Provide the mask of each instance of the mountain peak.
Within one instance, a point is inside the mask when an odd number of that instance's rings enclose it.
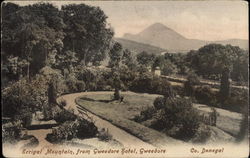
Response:
[[[141,32],[136,35],[138,35],[144,37],[153,37],[151,36],[158,37],[167,37],[171,39],[186,39],[186,38],[175,31],[173,29],[169,28],[161,23],[155,23],[151,25],[145,29]]]
[[[164,29],[172,30],[171,29],[161,23],[155,23],[151,25],[147,28],[156,29],[160,30],[159,29],[161,30]]]

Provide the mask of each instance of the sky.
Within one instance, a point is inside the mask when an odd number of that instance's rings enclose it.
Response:
[[[126,33],[136,34],[156,22],[161,23],[179,33],[187,38],[213,41],[214,40],[239,39],[249,39],[248,34],[248,27],[249,23],[248,18],[248,3],[244,1],[233,1],[49,1],[59,8],[63,5],[71,3],[83,3],[94,6],[99,6],[105,13],[108,17],[107,21],[114,28],[116,37],[121,37]],[[25,5],[35,3],[34,1],[11,1],[21,5]]]

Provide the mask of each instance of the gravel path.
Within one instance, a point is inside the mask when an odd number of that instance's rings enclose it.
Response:
[[[92,118],[98,128],[101,129],[103,128],[108,129],[109,133],[111,133],[113,137],[113,139],[115,139],[119,142],[125,147],[129,148],[136,147],[153,148],[155,147],[151,145],[134,136],[115,126],[109,122],[105,120],[104,120],[97,116],[89,112],[87,112],[88,116]],[[88,92],[84,92],[80,93],[77,93],[64,95],[58,98],[58,101],[62,100],[61,99],[66,101],[66,105],[65,108],[68,109],[74,109],[74,113],[77,114],[80,112],[75,102],[75,99],[80,96],[88,94]],[[109,92],[90,92],[91,94],[96,93],[100,94],[111,93]]]
[[[152,148],[153,146],[132,135],[117,127],[105,120],[104,120],[97,116],[89,112],[86,113],[94,120],[96,126],[100,129],[104,128],[107,129],[108,127],[109,132],[114,136],[112,137],[121,143],[126,147],[136,147],[140,146],[150,147]],[[240,123],[242,119],[242,115],[238,113],[218,108],[215,108],[219,115],[217,119],[217,127],[228,133],[232,135],[237,135],[240,129]],[[74,114],[79,114],[79,110],[75,101],[76,98],[84,95],[93,94],[110,94],[110,92],[105,92],[101,91],[103,92],[85,92],[70,94],[64,95],[58,98],[58,100],[63,99],[64,101],[65,99],[67,104],[65,108],[68,109],[74,109]],[[194,107],[199,110],[207,113],[211,112],[211,108],[209,106],[201,104],[193,104]]]

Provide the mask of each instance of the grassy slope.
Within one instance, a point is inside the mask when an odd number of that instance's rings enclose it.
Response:
[[[160,147],[166,145],[177,144],[184,143],[180,141],[167,136],[155,130],[146,127],[142,125],[131,120],[135,115],[139,114],[142,109],[153,105],[154,98],[158,95],[140,94],[129,92],[125,92],[121,94],[124,96],[124,103],[120,103],[116,101],[106,103],[98,101],[88,101],[85,99],[81,99],[82,97],[78,97],[76,100],[76,103],[81,106],[78,108],[86,109],[99,116],[100,117],[109,121],[113,124],[136,136],[145,141],[156,146]],[[108,93],[106,94],[84,95],[83,97],[94,99],[97,100],[109,100],[112,93]]]
[[[135,51],[137,53],[139,53],[143,51],[144,51],[155,54],[157,55],[162,53],[163,52],[167,52],[167,50],[154,46],[147,44],[145,44],[129,40],[120,38],[115,38],[116,41],[122,44],[122,46],[126,49],[130,49],[128,50]]]

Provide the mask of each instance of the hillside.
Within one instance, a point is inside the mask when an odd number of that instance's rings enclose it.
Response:
[[[123,48],[128,49],[137,53],[139,53],[143,51],[144,51],[155,54],[159,54],[163,52],[166,52],[166,50],[161,48],[157,47],[147,44],[145,44],[133,41],[120,38],[116,38],[113,40],[115,40],[120,43],[122,44]]]
[[[226,44],[230,44],[234,46],[238,46],[244,49],[248,49],[248,40],[233,39],[222,41],[208,41],[193,39],[189,39],[180,34],[172,29],[160,23],[155,23],[137,34],[125,34],[123,38],[129,40],[152,45],[160,48],[169,50],[169,52],[186,52],[193,49],[194,50],[198,49],[203,46],[210,43],[217,43],[225,45]]]

